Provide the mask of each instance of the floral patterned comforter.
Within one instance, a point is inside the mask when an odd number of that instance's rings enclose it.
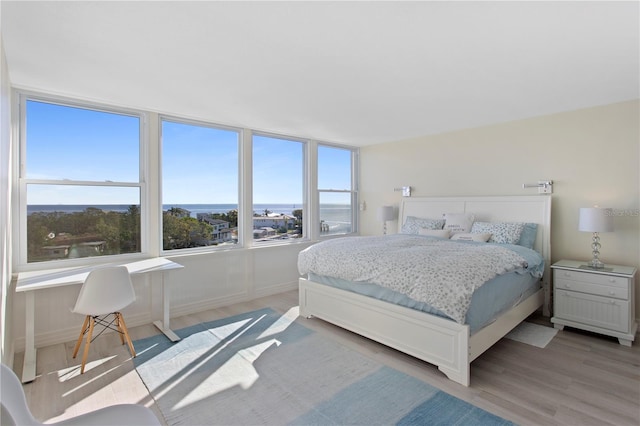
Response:
[[[324,241],[309,247],[300,253],[298,259],[298,269],[301,275],[312,273],[358,282],[374,283],[406,295],[417,301],[427,303],[440,310],[458,323],[463,323],[474,291],[485,283],[498,275],[527,268],[527,260],[506,246],[483,243],[470,243],[431,238],[417,235],[396,234],[384,236],[364,237],[346,237]]]

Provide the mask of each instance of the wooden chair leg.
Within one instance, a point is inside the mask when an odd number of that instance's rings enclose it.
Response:
[[[122,315],[117,312],[115,314],[114,312],[115,318],[115,324],[119,332],[118,334],[122,344],[124,345],[125,341],[123,336],[124,334],[123,328],[121,326],[121,316]]]
[[[84,334],[87,329],[87,327],[89,322],[90,316],[86,315],[81,331],[75,346],[72,358],[74,358],[75,359],[79,350]]]
[[[82,357],[81,374],[85,373],[84,372],[85,366],[88,355],[90,344],[95,322],[93,318],[94,317],[90,317],[90,322],[85,345],[84,350],[83,359]]]
[[[136,357],[136,353],[134,348],[130,337],[123,317],[121,313],[118,312],[117,314],[119,318],[119,323],[122,328],[124,336],[125,337],[129,347],[132,357]]]

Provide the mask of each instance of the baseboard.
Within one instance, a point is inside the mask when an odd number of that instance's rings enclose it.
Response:
[[[289,283],[280,284],[257,290],[252,293],[248,291],[244,291],[231,295],[203,300],[178,306],[172,306],[170,314],[171,318],[178,317],[217,308],[231,305],[237,303],[245,302],[264,297],[280,293],[297,289],[298,285],[298,281],[288,282]]]
[[[288,291],[295,290],[298,288],[298,280],[295,281],[281,284],[262,289],[256,290],[254,298],[260,298]]]

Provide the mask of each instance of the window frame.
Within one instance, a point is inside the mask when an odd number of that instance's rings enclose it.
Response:
[[[183,254],[209,252],[223,250],[230,250],[239,249],[245,247],[241,223],[244,206],[242,195],[243,175],[243,137],[244,129],[231,126],[227,126],[204,121],[191,119],[161,113],[158,117],[158,195],[159,251],[162,256],[173,256]],[[164,181],[163,170],[163,132],[162,125],[165,121],[178,124],[190,125],[234,132],[238,133],[238,163],[237,167],[238,179],[237,197],[238,211],[238,239],[236,244],[232,245],[208,246],[188,248],[169,250],[165,250],[163,246],[163,234],[164,230],[163,215],[164,197],[163,186]]]
[[[359,168],[359,149],[356,147],[352,147],[322,142],[318,142],[316,148],[318,153],[319,148],[323,146],[328,148],[341,149],[352,152],[350,160],[351,164],[350,176],[351,182],[351,190],[339,189],[321,188],[319,184],[319,171],[317,168],[319,155],[316,155],[316,172],[318,176],[316,188],[317,196],[317,208],[319,217],[320,205],[320,194],[325,193],[351,193],[351,232],[346,233],[326,234],[319,234],[319,239],[324,239],[359,234],[359,213],[360,209],[359,202]]]
[[[14,91],[16,101],[14,106],[18,123],[14,128],[14,137],[18,142],[14,160],[14,168],[13,217],[17,218],[17,238],[13,239],[14,252],[18,253],[17,260],[17,270],[24,271],[105,263],[117,259],[131,260],[140,258],[149,257],[148,213],[149,209],[148,183],[148,118],[145,112],[127,108],[118,108],[102,104],[63,97],[18,90]],[[80,187],[93,187],[138,188],[140,197],[140,252],[110,255],[51,260],[36,262],[28,262],[27,225],[27,185],[60,185]],[[27,178],[27,152],[26,115],[28,101],[38,102],[105,113],[130,116],[139,119],[138,144],[138,182],[133,182],[76,180],[70,179],[39,179]]]
[[[247,197],[250,201],[247,205],[246,213],[247,219],[246,223],[251,225],[246,227],[245,236],[245,242],[247,246],[256,248],[308,242],[310,240],[309,225],[311,222],[310,206],[307,188],[309,184],[309,173],[310,153],[312,142],[308,139],[268,132],[253,130],[249,132],[248,143],[248,149],[251,153],[251,162],[246,167],[249,171],[245,176],[247,185],[243,188],[246,192]],[[253,207],[254,203],[253,196],[254,191],[253,178],[254,161],[253,154],[253,141],[255,136],[294,142],[302,144],[302,200],[301,206],[303,211],[303,233],[301,238],[290,238],[281,240],[261,241],[255,241],[253,237]]]

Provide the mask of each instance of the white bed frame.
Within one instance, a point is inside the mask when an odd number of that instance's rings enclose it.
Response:
[[[304,278],[299,278],[299,293],[300,315],[304,317],[316,317],[349,330],[435,365],[450,379],[465,386],[470,385],[470,363],[531,314],[543,306],[543,313],[549,316],[550,226],[551,197],[547,195],[533,196],[459,197],[404,198],[399,208],[399,230],[407,216],[427,218],[441,218],[443,213],[474,213],[476,221],[504,222],[509,221],[538,223],[538,230],[534,248],[545,258],[545,270],[540,290],[497,318],[494,322],[471,335],[469,326],[429,314],[314,282]]]

